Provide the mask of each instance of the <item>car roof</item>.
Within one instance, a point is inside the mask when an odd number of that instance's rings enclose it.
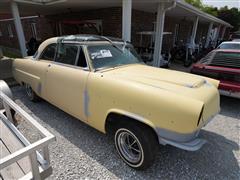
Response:
[[[224,44],[240,44],[240,42],[238,41],[226,41],[224,42],[223,42],[219,45]]]
[[[240,53],[240,48],[239,50],[237,49],[216,49],[213,51],[218,52],[227,52]]]
[[[71,41],[80,42],[91,42],[108,41],[119,42],[123,42],[125,41],[119,38],[108,36],[93,35],[89,34],[77,34],[75,35],[69,35],[57,37],[59,42],[59,40],[61,40],[65,42],[69,41],[73,42]]]
[[[58,43],[66,43],[87,44],[100,44],[104,43],[125,44],[125,42],[128,46],[132,44],[131,43],[127,41],[125,41],[119,38],[108,36],[92,35],[82,34],[80,35],[70,35],[55,37],[50,38],[44,41],[40,46],[46,46],[47,44]]]
[[[232,42],[240,42],[240,39],[233,39]]]
[[[39,52],[41,52],[49,45],[53,44],[62,43],[73,43],[86,45],[93,44],[100,44],[104,43],[111,44],[111,42],[118,44],[125,44],[125,41],[119,38],[117,38],[106,36],[83,34],[80,34],[76,35],[68,35],[64,36],[54,37],[47,39],[41,43],[38,49]],[[129,47],[129,45],[131,46],[130,42],[127,42],[126,43]],[[40,53],[36,57],[37,59],[39,55],[40,57]]]

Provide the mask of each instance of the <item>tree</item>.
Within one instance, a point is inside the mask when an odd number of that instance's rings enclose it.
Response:
[[[203,6],[203,4],[201,0],[185,0],[186,2],[202,10]]]
[[[204,6],[204,9],[202,9],[203,11],[216,17],[218,16],[218,8],[217,7],[209,6]]]
[[[239,25],[240,21],[240,12],[237,8],[233,8],[229,9],[228,8],[226,5],[225,7],[221,8],[218,10],[218,14],[217,17],[229,23],[235,27],[231,30],[233,31],[237,31],[239,29],[240,23]]]
[[[233,8],[229,9],[228,6],[225,6],[219,9],[216,7],[210,6],[203,4],[201,0],[184,0],[188,3],[196,7],[205,12],[221,19],[229,23],[235,27],[231,30],[233,31],[237,31],[239,29],[240,25],[240,10],[236,9],[238,8]]]

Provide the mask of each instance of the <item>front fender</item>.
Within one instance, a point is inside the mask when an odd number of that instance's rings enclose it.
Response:
[[[132,113],[125,110],[117,109],[110,109],[106,114],[106,118],[104,119],[108,119],[107,118],[110,113],[113,113],[125,116],[131,118],[147,125],[150,127],[157,133],[157,129],[155,125],[152,123],[153,122],[137,114]]]

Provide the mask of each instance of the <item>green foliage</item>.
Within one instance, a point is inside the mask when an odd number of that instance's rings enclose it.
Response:
[[[235,27],[231,30],[233,31],[237,31],[239,29],[240,25],[240,12],[237,8],[233,8],[229,9],[228,8],[226,5],[225,7],[223,7],[218,10],[218,14],[217,17],[225,21],[230,23],[230,24],[234,26]]]
[[[233,8],[229,9],[228,6],[226,6],[219,8],[211,6],[210,6],[203,4],[201,0],[184,0],[188,3],[196,7],[205,12],[221,19],[229,23],[235,27],[231,30],[233,31],[237,31],[240,27],[240,10],[236,8]]]
[[[204,8],[203,7],[203,4],[201,0],[185,0],[186,2],[200,9]]]
[[[203,11],[216,17],[218,16],[218,8],[217,7],[209,6],[204,6],[203,10],[202,8]]]

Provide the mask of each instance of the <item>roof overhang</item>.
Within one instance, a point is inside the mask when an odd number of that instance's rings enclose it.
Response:
[[[31,15],[42,15],[57,14],[87,10],[104,8],[115,7],[122,7],[122,0],[64,0],[13,0],[18,3],[19,9],[21,16]],[[143,0],[132,0],[133,3],[132,8],[153,13],[157,12],[157,3],[162,2],[167,3],[176,2],[176,7],[166,13],[166,15],[178,18],[186,18],[193,21],[196,16],[199,16],[199,22],[210,22],[233,28],[230,24],[222,20],[204,12],[181,0],[147,0],[149,1]],[[11,0],[2,0],[0,3],[0,11],[6,14],[10,12],[10,5]]]
[[[216,17],[204,12],[193,6],[189,4],[182,0],[176,0],[177,6],[182,8],[197,15],[198,16],[208,19],[208,20],[222,25],[232,28],[234,27],[230,24]]]

